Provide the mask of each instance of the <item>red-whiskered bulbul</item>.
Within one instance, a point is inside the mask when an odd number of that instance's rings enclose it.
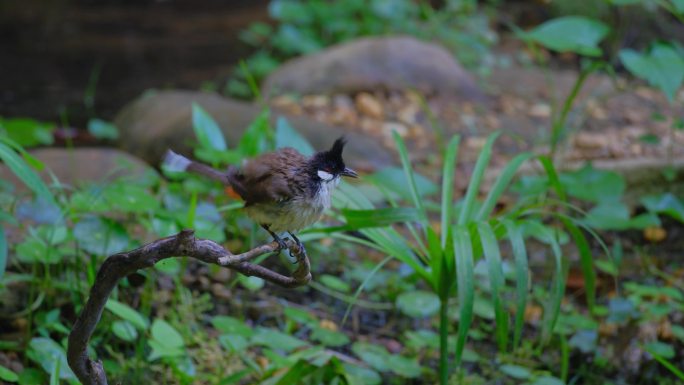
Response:
[[[299,247],[303,248],[302,242],[292,233],[309,226],[318,221],[331,204],[331,193],[340,180],[341,175],[356,178],[358,173],[346,167],[341,155],[346,142],[343,138],[338,138],[334,143],[330,150],[318,152],[310,157],[306,157],[293,148],[286,147],[244,161],[241,167],[231,166],[224,172],[215,169],[204,164],[193,161],[170,150],[166,154],[163,162],[171,171],[188,171],[200,174],[225,184],[229,195],[235,194],[245,202],[244,208],[247,215],[267,231],[282,249],[287,247],[277,233],[288,232]]]

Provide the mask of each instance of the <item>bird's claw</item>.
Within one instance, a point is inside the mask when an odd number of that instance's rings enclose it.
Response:
[[[289,254],[291,258],[295,259],[294,263],[292,264],[297,264],[303,260],[305,255],[306,255],[306,250],[302,242],[297,239],[295,241],[298,249],[296,255],[293,255],[291,248],[289,251]]]

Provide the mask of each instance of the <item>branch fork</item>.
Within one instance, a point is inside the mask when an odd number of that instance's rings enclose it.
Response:
[[[178,234],[157,240],[130,251],[111,255],[104,262],[98,272],[88,300],[76,321],[69,336],[67,354],[68,364],[83,385],[108,385],[107,378],[101,362],[90,359],[87,354],[88,342],[101,317],[105,305],[112,291],[121,279],[141,269],[151,267],[161,260],[173,257],[184,256],[231,269],[247,276],[255,276],[283,287],[293,288],[305,285],[311,280],[310,262],[304,248],[300,248],[294,241],[288,238],[285,242],[292,255],[297,257],[299,267],[289,276],[283,275],[249,261],[262,255],[279,251],[279,246],[277,242],[261,245],[241,254],[233,254],[214,241],[195,238],[193,230],[183,230]]]

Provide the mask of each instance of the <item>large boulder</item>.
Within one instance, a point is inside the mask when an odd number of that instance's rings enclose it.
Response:
[[[73,186],[86,182],[103,183],[121,177],[130,178],[134,180],[145,177],[146,173],[156,172],[143,161],[131,155],[116,149],[88,147],[89,148],[47,148],[31,150],[30,154],[45,164],[45,169],[38,174],[47,183],[52,183],[51,173],[58,179],[61,184]],[[0,165],[0,180],[9,181],[17,188],[17,192],[27,192],[28,188],[4,165]]]
[[[230,145],[237,143],[247,127],[258,115],[261,110],[257,105],[225,98],[216,94],[192,91],[160,91],[146,93],[123,108],[116,117],[114,122],[120,131],[120,145],[127,151],[146,160],[152,164],[158,164],[164,152],[169,148],[186,153],[190,152],[190,145],[196,141],[192,127],[192,104],[196,103],[202,107],[216,120]],[[343,135],[350,141],[344,155],[350,166],[363,170],[375,169],[392,163],[393,156],[380,145],[367,137],[344,129],[317,122],[305,117],[289,116],[273,112],[272,119],[276,119],[280,116],[286,117],[295,129],[300,133],[317,149],[328,148],[337,137]]]
[[[456,60],[450,52],[438,45],[429,43],[410,37],[373,37],[360,39],[328,48],[319,52],[288,61],[269,76],[263,84],[263,95],[272,96],[286,93],[309,94],[353,93],[363,91],[380,89],[385,90],[396,90],[415,89],[424,93],[433,93],[473,100],[483,100],[484,96],[473,78]]]

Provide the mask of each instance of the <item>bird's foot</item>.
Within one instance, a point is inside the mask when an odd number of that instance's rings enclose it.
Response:
[[[295,259],[294,263],[292,264],[296,264],[300,262],[305,258],[306,254],[306,250],[303,243],[292,233],[288,232],[292,238],[295,242],[298,249],[296,255],[293,255],[292,250],[289,250],[289,254],[291,258]]]

